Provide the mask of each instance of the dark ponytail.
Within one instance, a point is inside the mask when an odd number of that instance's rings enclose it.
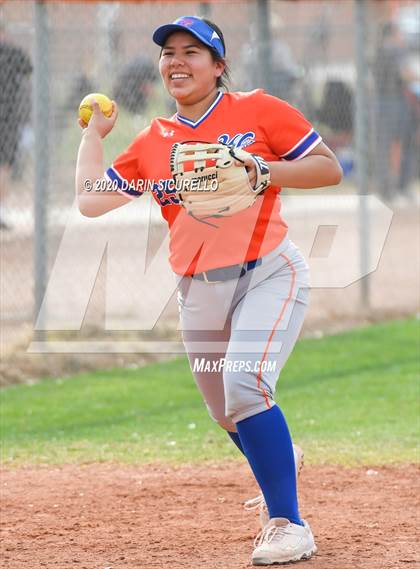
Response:
[[[222,58],[221,56],[215,49],[208,47],[212,57],[213,61],[218,62],[224,62],[225,66],[224,70],[221,76],[217,78],[217,82],[216,84],[218,88],[222,88],[227,91],[229,90],[230,76],[230,70],[225,58]],[[219,27],[209,19],[203,18],[201,19],[216,32],[220,38],[225,52],[226,54],[226,48],[223,34]]]

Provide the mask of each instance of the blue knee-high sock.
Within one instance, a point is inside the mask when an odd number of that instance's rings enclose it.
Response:
[[[279,407],[274,405],[270,410],[265,411],[241,421],[236,424],[242,447],[258,483],[263,493],[271,518],[286,518],[293,523],[303,525],[299,514],[297,496],[295,466],[292,442],[286,421]]]
[[[236,432],[227,431],[227,432],[229,436],[240,451],[241,453],[245,455],[238,433]]]

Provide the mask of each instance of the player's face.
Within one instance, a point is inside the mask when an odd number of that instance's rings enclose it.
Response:
[[[162,50],[159,64],[159,68],[164,84],[170,95],[183,105],[193,104],[199,101],[213,90],[215,90],[217,78],[222,75],[224,68],[223,62],[214,62],[208,49],[191,34],[184,32],[176,32],[168,38]]]

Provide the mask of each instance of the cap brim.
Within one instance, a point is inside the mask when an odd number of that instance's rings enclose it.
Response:
[[[169,35],[177,31],[181,31],[186,32],[196,37],[200,41],[209,47],[213,47],[212,45],[196,32],[184,26],[176,24],[168,24],[160,27],[156,29],[152,37],[155,43],[160,46],[164,45]]]

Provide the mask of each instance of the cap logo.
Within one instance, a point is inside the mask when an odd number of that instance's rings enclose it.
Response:
[[[194,20],[186,18],[184,19],[183,19],[178,22],[180,25],[189,26],[193,24],[194,24]]]
[[[211,37],[211,38],[210,42],[211,41],[214,39],[216,39],[220,40],[220,39],[219,35],[215,32],[217,31],[213,31],[213,33]]]

